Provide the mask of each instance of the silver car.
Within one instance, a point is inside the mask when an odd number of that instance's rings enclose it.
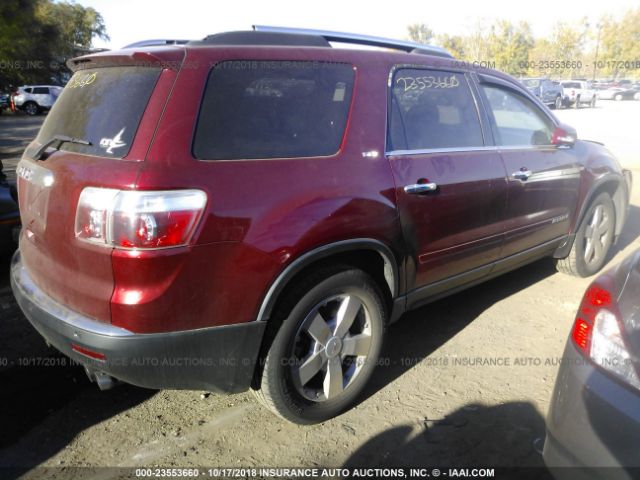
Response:
[[[579,309],[560,367],[547,419],[547,434],[543,453],[544,461],[556,478],[587,479],[636,479],[640,470],[640,249],[623,261],[621,265],[599,276],[586,291]]]
[[[29,115],[35,115],[47,111],[51,108],[62,91],[62,87],[57,86],[39,85],[28,86],[26,85],[18,88],[17,93],[14,97],[14,102],[16,109],[22,110]]]

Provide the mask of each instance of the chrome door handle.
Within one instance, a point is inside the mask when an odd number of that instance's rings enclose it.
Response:
[[[430,192],[437,190],[438,187],[436,183],[420,183],[407,185],[404,188],[405,193],[410,194],[418,194]]]
[[[525,181],[529,179],[529,178],[533,173],[532,171],[528,170],[522,170],[512,173],[512,178],[520,180]]]

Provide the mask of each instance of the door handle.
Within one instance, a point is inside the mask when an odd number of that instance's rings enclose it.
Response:
[[[410,194],[419,194],[436,191],[438,187],[436,183],[419,183],[415,184],[406,185],[404,188],[405,193]]]
[[[525,170],[520,170],[513,173],[512,174],[512,178],[520,180],[525,181],[529,179],[529,178],[533,173],[533,172],[527,169],[523,169]]]

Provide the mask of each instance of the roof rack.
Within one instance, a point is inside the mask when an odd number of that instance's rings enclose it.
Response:
[[[349,33],[310,29],[268,26],[262,25],[253,25],[253,29],[260,32],[281,33],[300,35],[319,36],[324,38],[327,42],[331,41],[380,47],[400,50],[411,53],[415,53],[431,55],[449,58],[454,58],[447,50],[441,47],[380,37]]]
[[[122,49],[138,48],[143,47],[155,46],[178,45],[183,45],[189,42],[189,40],[173,39],[153,39],[151,40],[145,40],[136,42],[122,47]]]

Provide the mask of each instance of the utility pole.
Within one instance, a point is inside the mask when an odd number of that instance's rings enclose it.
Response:
[[[597,67],[599,48],[600,38],[602,26],[599,22],[596,26],[597,30],[597,40],[595,54],[595,58],[593,68],[593,73],[592,80],[593,82],[596,78]]]

